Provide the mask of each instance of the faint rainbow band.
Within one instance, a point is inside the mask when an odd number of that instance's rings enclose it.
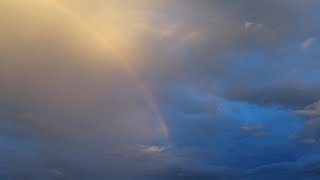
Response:
[[[163,114],[162,113],[159,106],[156,101],[156,99],[146,84],[140,77],[138,73],[135,69],[129,62],[126,58],[122,57],[117,51],[111,44],[108,40],[107,36],[103,32],[99,31],[96,27],[78,13],[68,4],[65,1],[61,0],[51,0],[54,1],[56,5],[66,13],[72,16],[77,19],[80,23],[102,40],[114,57],[115,58],[120,62],[133,77],[136,82],[138,82],[139,85],[143,93],[146,100],[152,111],[159,121],[163,132],[166,138],[169,138],[169,129],[166,121]]]

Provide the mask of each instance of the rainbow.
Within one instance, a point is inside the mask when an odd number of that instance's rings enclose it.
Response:
[[[65,1],[61,0],[52,0],[56,5],[58,8],[62,10],[67,14],[71,16],[80,22],[82,26],[86,27],[89,31],[93,33],[98,37],[100,38],[100,39],[106,46],[115,59],[121,63],[127,71],[139,85],[145,98],[145,99],[152,111],[159,121],[161,126],[162,131],[164,135],[168,140],[169,136],[169,129],[163,114],[162,113],[160,108],[156,101],[156,99],[144,81],[140,76],[138,72],[137,72],[132,64],[117,51],[117,48],[113,47],[111,42],[105,33],[102,32],[91,23],[87,19],[83,17],[68,4]]]

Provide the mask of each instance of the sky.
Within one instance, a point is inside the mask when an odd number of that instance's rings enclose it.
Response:
[[[252,180],[275,179],[297,179],[312,180],[320,178],[320,73],[320,24],[319,1],[315,0],[196,0],[17,0],[0,0],[0,180],[53,180],[57,179],[100,180],[109,179],[122,180],[137,179],[146,180],[207,179],[224,180],[237,179]]]

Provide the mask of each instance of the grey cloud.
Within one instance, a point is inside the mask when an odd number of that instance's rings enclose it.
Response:
[[[301,43],[301,48],[306,49],[310,47],[316,42],[316,38],[309,38],[307,39]]]
[[[7,149],[0,149],[0,163],[11,157],[17,157],[6,167],[0,166],[0,174],[6,176],[17,174],[17,178],[30,176],[61,177],[68,179],[112,177],[123,179],[147,174],[165,179],[184,179],[207,178],[232,179],[240,176],[243,172],[237,168],[229,167],[230,164],[250,168],[254,165],[261,165],[259,161],[273,163],[297,157],[295,149],[269,145],[275,142],[285,143],[286,132],[277,130],[264,139],[251,138],[269,135],[270,124],[276,122],[277,127],[288,125],[292,119],[280,121],[282,116],[273,119],[262,127],[243,126],[242,116],[231,108],[220,107],[221,102],[207,96],[203,99],[182,93],[183,88],[171,93],[172,86],[192,87],[204,94],[218,94],[230,100],[267,105],[304,106],[320,99],[318,83],[302,83],[285,73],[291,69],[289,62],[294,61],[294,65],[302,68],[298,73],[318,67],[316,62],[311,56],[307,64],[291,58],[298,56],[299,43],[289,54],[287,48],[298,39],[312,37],[319,32],[319,20],[314,17],[315,7],[320,4],[315,1],[259,1],[251,0],[227,1],[217,0],[215,1],[171,1],[164,5],[160,3],[152,7],[151,12],[139,12],[151,19],[139,23],[140,33],[132,38],[136,41],[128,56],[136,66],[137,70],[148,83],[167,119],[172,131],[173,147],[167,147],[156,117],[151,112],[139,87],[141,82],[136,82],[120,63],[114,63],[114,57],[106,51],[94,50],[100,48],[96,43],[82,39],[93,39],[82,26],[74,26],[63,20],[66,16],[57,19],[41,16],[41,9],[10,12],[4,9],[0,21],[6,27],[1,31],[0,70],[0,99],[4,106],[10,106],[5,115],[1,116],[0,125],[9,123],[0,130]],[[268,177],[269,172],[276,169],[275,173],[285,170],[283,177],[288,177],[286,173],[293,174],[299,171],[295,165],[280,163],[254,169],[247,176]],[[315,146],[319,133],[318,121],[307,121],[299,139]],[[297,113],[307,115],[317,115],[318,105],[310,105]],[[253,49],[266,54],[267,58],[240,56]],[[128,148],[125,144],[143,144],[142,149],[134,145]],[[95,10],[101,8],[98,3],[92,2]],[[250,137],[243,135],[243,131],[250,131]],[[275,140],[273,133],[278,133],[280,138]],[[41,23],[33,22],[32,18],[37,18]],[[80,34],[74,33],[73,29],[78,29]],[[17,17],[9,18],[17,12]],[[263,152],[267,147],[270,153]],[[129,174],[120,177],[125,171]],[[249,147],[243,150],[239,146]],[[253,154],[247,154],[249,148]]]
[[[298,60],[306,59],[299,54],[300,46],[296,41],[318,33],[320,29],[318,19],[314,17],[315,7],[318,3],[314,1],[307,1],[303,3],[296,1],[271,1],[259,2],[247,0],[237,2],[211,1],[192,2],[188,1],[174,1],[172,7],[163,7],[163,12],[170,12],[167,16],[174,17],[171,23],[177,23],[180,27],[180,36],[170,43],[154,40],[151,47],[161,51],[155,62],[149,63],[147,67],[143,68],[143,72],[158,89],[170,84],[178,83],[190,85],[216,93],[231,99],[246,100],[260,104],[278,104],[286,106],[304,106],[320,98],[318,94],[319,84],[315,83],[302,83],[296,76],[311,71],[317,65],[315,57],[307,57],[308,63],[302,63]],[[201,34],[193,40],[186,42],[180,41],[193,32]],[[247,57],[241,55],[253,49],[262,57]],[[167,52],[171,47],[175,47],[173,51]],[[154,59],[147,56],[145,60]],[[300,69],[295,72],[296,66]],[[180,43],[178,47],[173,44]],[[166,48],[161,48],[164,43]],[[291,46],[296,43],[295,47]]]
[[[226,96],[232,99],[237,99],[250,101],[258,104],[269,105],[275,104],[292,107],[302,107],[311,103],[320,98],[320,95],[317,93],[319,88],[313,85],[305,85],[297,83],[297,84],[288,85],[282,84],[284,85],[272,85],[268,87],[252,88],[248,87],[238,88],[237,91],[228,90],[222,93]]]
[[[303,138],[302,143],[307,144],[313,144],[317,143],[317,140],[312,138],[308,138],[310,139],[304,139]]]
[[[251,30],[256,31],[261,30],[262,27],[263,29],[263,25],[261,24],[256,23],[248,21],[245,21],[244,25],[246,30]]]
[[[314,103],[305,107],[304,109],[295,111],[295,114],[299,115],[308,116],[319,116],[320,114],[320,101],[318,101]]]
[[[313,103],[304,107],[303,109],[294,111],[293,113],[298,116],[306,117],[304,119],[304,126],[300,132],[297,135],[296,139],[301,143],[307,145],[313,145],[318,143],[318,140],[320,136],[319,130],[320,130],[319,112],[319,101],[317,101]]]

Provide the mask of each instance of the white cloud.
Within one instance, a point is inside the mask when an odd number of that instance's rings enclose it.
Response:
[[[310,47],[316,42],[316,38],[309,38],[307,39],[301,43],[301,47],[302,49],[306,49]]]

